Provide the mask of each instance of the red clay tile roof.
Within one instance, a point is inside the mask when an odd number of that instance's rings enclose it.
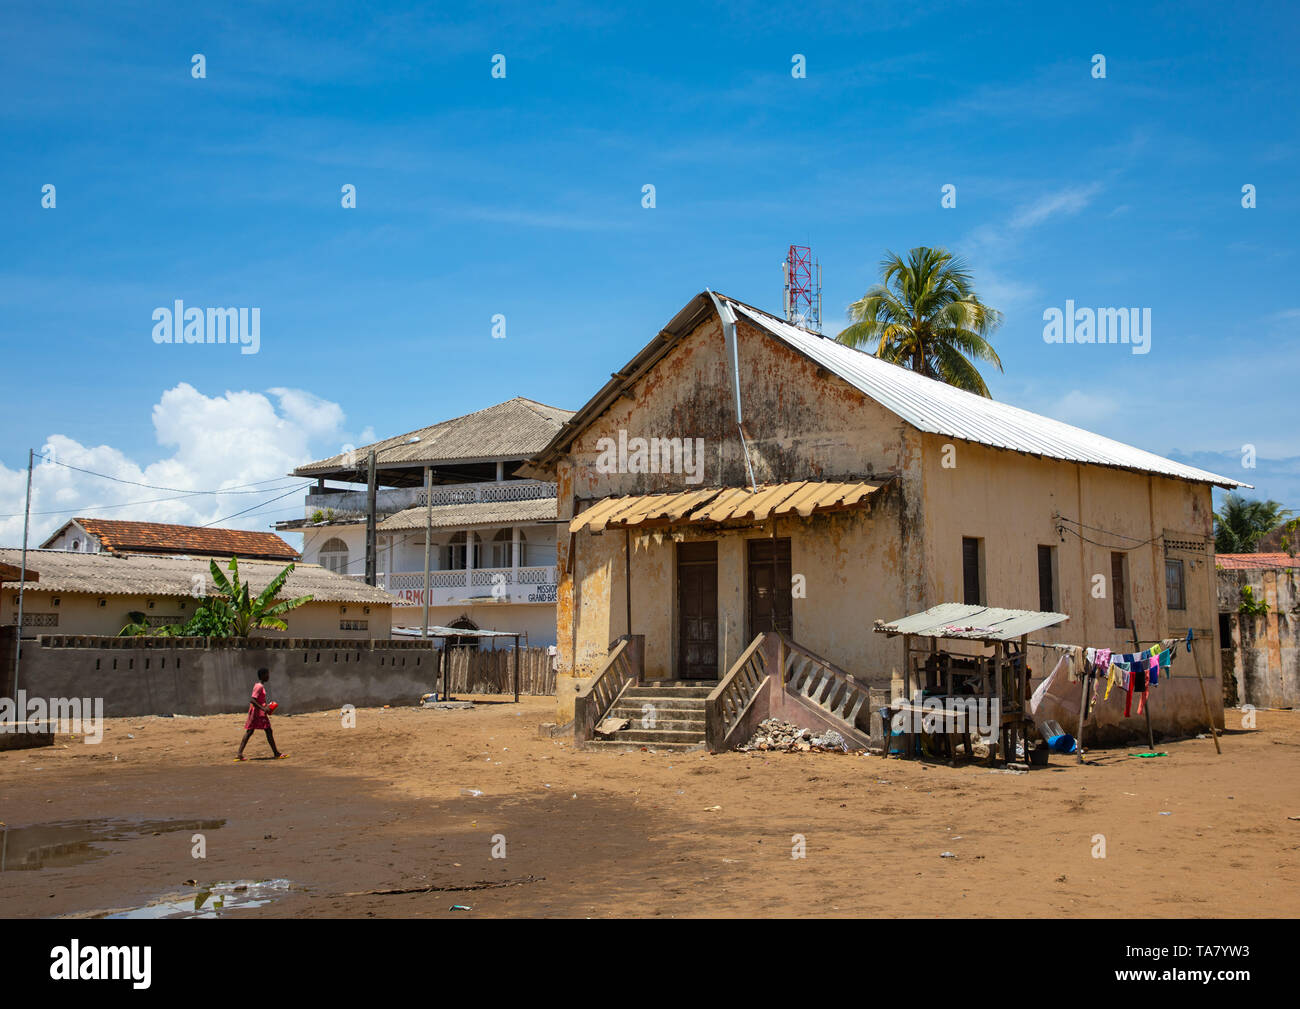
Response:
[[[226,556],[234,555],[243,558],[294,561],[299,555],[292,546],[274,533],[120,520],[77,518],[76,522],[100,540],[103,551],[118,554],[140,553]]]
[[[0,562],[0,582],[8,581],[17,583],[21,580],[20,575],[23,573],[20,565],[13,565]],[[29,582],[34,582],[39,580],[39,574],[30,568],[26,568],[26,580]]]
[[[1300,559],[1283,552],[1271,553],[1223,554],[1216,555],[1216,566],[1226,569],[1266,569],[1300,567]]]

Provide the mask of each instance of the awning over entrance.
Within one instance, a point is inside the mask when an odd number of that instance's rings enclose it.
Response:
[[[841,510],[861,505],[885,484],[872,482],[798,481],[758,487],[757,491],[748,488],[718,488],[607,498],[600,501],[571,520],[570,532],[599,531],[608,528],[701,523],[717,524],[732,520],[761,522],[773,516],[796,514],[805,518],[817,513]]]

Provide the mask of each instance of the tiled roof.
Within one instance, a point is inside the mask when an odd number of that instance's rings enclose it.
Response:
[[[557,500],[553,497],[530,500],[439,505],[431,508],[433,528],[470,527],[477,525],[513,524],[557,519]],[[401,511],[378,523],[377,528],[381,533],[408,530],[423,530],[426,526],[426,507],[420,506]]]
[[[251,558],[291,561],[298,557],[298,552],[275,533],[145,522],[77,517],[74,521],[100,540],[102,550],[112,553],[178,554]],[[48,546],[63,530],[66,525],[43,543]]]
[[[301,466],[293,471],[296,476],[312,476],[344,470],[361,470],[371,450],[375,450],[377,467],[475,461],[523,459],[541,450],[572,415],[570,411],[546,405],[521,397],[516,397],[494,406],[355,449],[346,457],[342,454]]]
[[[1238,569],[1271,569],[1300,567],[1300,559],[1283,552],[1276,553],[1216,554],[1215,561],[1217,567],[1231,570]]]
[[[40,581],[26,583],[27,591],[92,594],[99,595],[191,596],[195,574],[203,578],[204,591],[214,591],[209,565],[213,558],[172,556],[91,554],[59,550],[28,551],[28,565],[40,572]],[[291,598],[311,594],[315,601],[397,604],[400,600],[380,589],[314,565],[298,564],[290,575],[278,599]],[[248,582],[251,594],[260,592],[286,565],[279,561],[239,559],[240,580]],[[18,565],[21,551],[15,548],[0,548],[0,564]],[[4,589],[17,591],[19,586],[6,581]],[[227,574],[227,565],[218,560],[219,568]]]

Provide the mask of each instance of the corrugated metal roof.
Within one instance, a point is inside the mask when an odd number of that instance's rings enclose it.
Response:
[[[876,621],[875,632],[892,635],[905,634],[931,638],[949,638],[975,640],[1010,640],[1068,620],[1068,615],[1050,612],[1010,609],[965,604],[943,603],[919,613],[909,615],[893,621]]]
[[[332,472],[354,473],[365,466],[369,451],[375,450],[377,467],[407,466],[473,460],[520,459],[541,451],[572,415],[572,411],[545,405],[520,396],[496,405],[358,448],[347,455],[341,454],[298,467],[292,473],[299,476],[318,476]]]
[[[570,531],[599,531],[607,527],[628,527],[646,524],[715,523],[731,520],[749,520],[761,522],[774,515],[798,514],[802,517],[861,504],[884,484],[863,482],[798,481],[758,487],[757,491],[748,488],[713,488],[684,492],[673,492],[605,498],[570,520]]]
[[[919,430],[1008,450],[1076,462],[1110,466],[1153,473],[1230,488],[1249,485],[1163,457],[1044,416],[952,387],[803,329],[731,299],[724,299],[741,315],[854,386]]]
[[[557,519],[557,500],[552,497],[519,501],[485,502],[445,505],[436,505],[431,509],[433,528],[466,527],[480,525],[513,524]],[[426,507],[418,506],[401,511],[378,523],[377,528],[380,532],[423,530],[426,526]]]
[[[88,554],[58,550],[28,551],[28,565],[40,571],[40,581],[25,583],[28,592],[82,593],[96,595],[191,596],[194,575],[202,575],[205,591],[214,591],[209,565],[212,558],[135,555]],[[311,594],[319,602],[353,602],[386,605],[402,604],[400,599],[380,589],[314,565],[297,564],[278,598],[291,598]],[[239,560],[240,579],[249,583],[251,593],[259,593],[286,565],[281,561]],[[0,563],[17,564],[21,550],[0,547]],[[17,591],[20,585],[5,581],[5,591]],[[218,565],[224,573],[229,569],[218,559]]]

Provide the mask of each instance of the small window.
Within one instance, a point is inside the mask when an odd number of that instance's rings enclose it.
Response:
[[[1127,607],[1127,571],[1126,556],[1124,552],[1111,552],[1111,580],[1114,620],[1115,628],[1128,628],[1130,624]]]
[[[968,605],[983,605],[983,541],[978,538],[963,537],[962,543],[963,587],[963,602]]]
[[[1039,610],[1045,612],[1057,612],[1056,585],[1056,548],[1049,545],[1038,545]]]
[[[368,629],[368,621],[360,619],[344,619],[339,621],[339,629],[342,631],[364,631]]]
[[[1167,605],[1169,610],[1185,610],[1184,562],[1180,559],[1166,559],[1165,566]]]
[[[345,541],[338,537],[331,537],[321,547],[318,553],[318,559],[321,566],[327,570],[337,574],[347,574],[349,562],[349,552]]]
[[[1232,625],[1230,613],[1219,613],[1219,626],[1220,648],[1229,648],[1233,647],[1232,636]]]

